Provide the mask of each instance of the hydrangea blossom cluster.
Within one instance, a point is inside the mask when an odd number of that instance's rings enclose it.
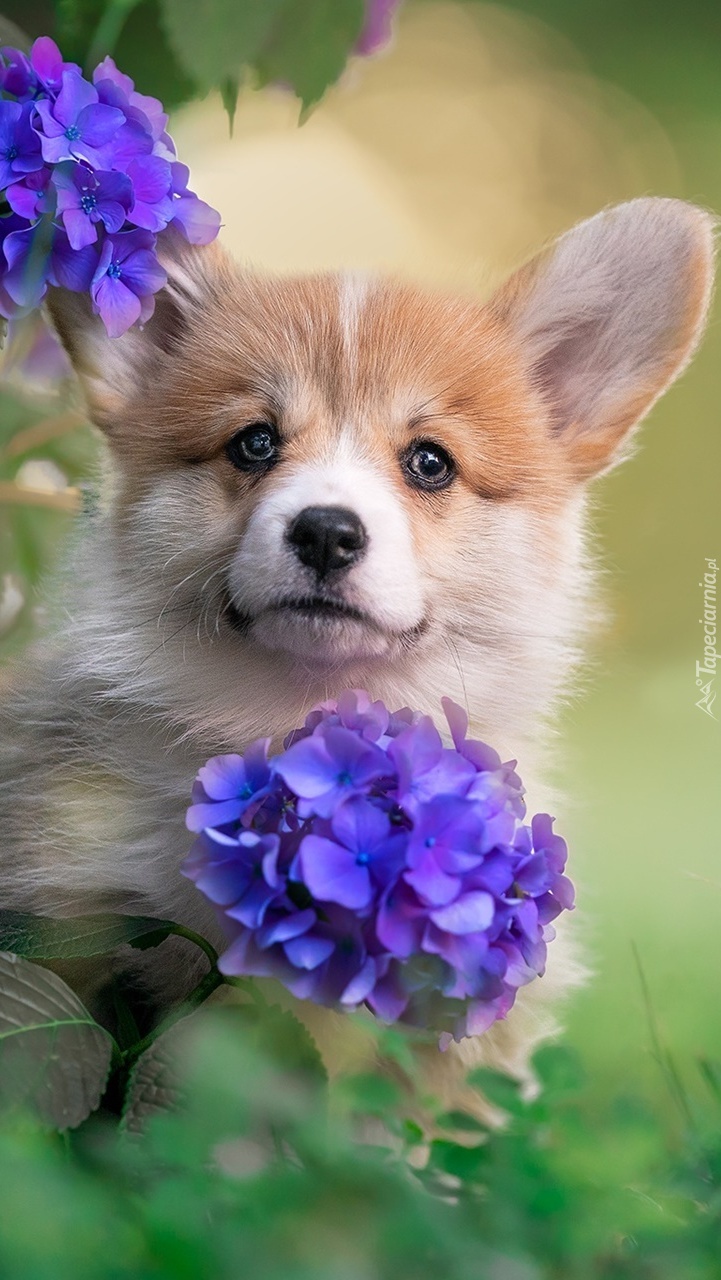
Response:
[[[0,314],[11,320],[38,307],[50,284],[89,294],[111,337],[119,336],[137,322],[144,323],[154,311],[154,296],[167,281],[156,252],[158,235],[171,225],[192,243],[207,244],[219,233],[220,216],[189,189],[189,170],[178,161],[173,141],[166,130],[167,117],[159,100],[136,92],[133,81],[119,71],[110,56],[98,65],[89,82],[76,64],[64,62],[56,44],[46,36],[35,41],[29,56],[8,46],[0,49]]]
[[[573,886],[563,874],[567,848],[544,813],[526,823],[522,787],[513,762],[504,764],[489,746],[467,738],[468,718],[458,705],[443,700],[454,747],[445,746],[431,718],[406,709],[393,713],[362,691],[348,691],[310,713],[303,728],[290,733],[283,753],[269,757],[270,740],[255,741],[244,754],[211,758],[197,776],[186,823],[198,836],[183,871],[214,905],[231,943],[219,962],[226,976],[274,976],[298,997],[349,1010],[365,1004],[382,1020],[405,1022],[441,1033],[441,1043],[481,1033],[510,1010],[519,988],[543,973],[554,917],[573,905]]]

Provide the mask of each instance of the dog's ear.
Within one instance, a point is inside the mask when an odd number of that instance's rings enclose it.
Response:
[[[155,312],[143,327],[133,327],[120,337],[109,338],[99,316],[94,314],[88,295],[55,288],[48,295],[47,306],[56,331],[78,375],[91,420],[112,435],[114,424],[122,419],[124,407],[160,374],[161,366],[178,358],[192,342],[193,331],[207,322],[208,313],[218,301],[227,296],[235,271],[232,262],[216,243],[201,247],[190,245],[180,234],[167,232],[158,241],[158,258],[167,275],[167,283],[155,296]]]
[[[713,217],[698,208],[674,199],[642,198],[609,209],[575,227],[511,278],[491,302],[491,310],[518,338],[532,377],[550,409],[552,425],[579,480],[595,475],[621,459],[629,432],[687,364],[700,338],[709,302],[713,276]]]

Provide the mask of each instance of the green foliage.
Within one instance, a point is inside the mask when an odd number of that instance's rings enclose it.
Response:
[[[319,101],[329,86],[338,79],[361,32],[365,13],[364,0],[243,0],[162,0],[162,22],[176,62],[201,91],[220,87],[232,121],[238,83],[247,74],[263,83],[282,83],[293,86],[305,110]]]
[[[685,1096],[681,1131],[632,1094],[618,1097],[606,1114],[594,1111],[577,1056],[560,1046],[542,1048],[534,1059],[535,1091],[488,1068],[473,1071],[468,1079],[486,1098],[480,1109],[445,1111],[424,1094],[412,1051],[420,1033],[363,1022],[375,1042],[375,1067],[330,1080],[307,1028],[246,981],[231,980],[223,1002],[204,1002],[221,981],[214,965],[185,1005],[145,1039],[134,1042],[132,1010],[118,1046],[58,976],[22,957],[0,951],[0,1171],[5,1194],[0,1222],[0,1272],[5,1280],[65,1277],[232,1280],[240,1264],[256,1280],[534,1280],[711,1280],[721,1249],[721,1067],[703,1058],[699,1066],[701,1101]],[[29,953],[79,958],[128,942],[157,945],[173,931],[192,938],[212,958],[209,943],[170,922],[131,917],[35,922],[28,915],[0,914],[0,937]],[[37,1229],[39,1195],[43,1206],[43,1231]]]
[[[284,0],[282,16],[276,26],[273,38],[257,60],[257,69],[261,83],[287,83],[292,85],[306,110],[317,103],[330,85],[338,79],[362,30],[365,7],[364,0]]]
[[[621,1099],[608,1116],[586,1114],[574,1061],[556,1048],[554,1073],[573,1079],[566,1093],[556,1084],[553,1104],[540,1098],[528,1103],[504,1128],[492,1129],[465,1115],[437,1117],[458,1131],[427,1143],[407,1112],[416,1103],[411,1089],[391,1086],[379,1071],[324,1085],[322,1077],[300,1061],[288,1063],[287,1045],[251,1036],[238,1009],[205,1009],[184,1020],[158,1042],[148,1066],[157,1068],[160,1045],[173,1088],[152,1092],[138,1062],[133,1085],[140,1112],[119,1131],[110,1117],[94,1117],[63,1142],[24,1116],[9,1117],[0,1127],[0,1171],[4,1186],[0,1234],[0,1267],[5,1280],[28,1280],[40,1275],[116,1280],[126,1277],[225,1279],[248,1273],[256,1280],[500,1280],[713,1280],[721,1245],[721,1111],[711,1091],[697,1128],[679,1141],[664,1133],[661,1121],[637,1100]],[[38,1232],[38,1204],[42,1204],[43,1230]]]
[[[252,63],[259,55],[271,36],[283,4],[283,0],[213,0],[165,0],[162,9],[163,22],[171,45],[186,73],[202,87],[210,88],[237,74],[241,66]]]
[[[221,90],[232,121],[237,86],[247,77],[261,83],[277,82],[292,86],[306,110],[319,101],[329,86],[339,78],[363,28],[365,0],[56,0],[56,35],[65,53],[89,69],[107,53],[112,53],[124,71],[133,76],[141,90],[159,97],[172,108],[216,88]]]

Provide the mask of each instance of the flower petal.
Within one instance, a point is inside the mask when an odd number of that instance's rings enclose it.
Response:
[[[109,336],[113,338],[122,336],[139,318],[141,308],[139,298],[120,279],[112,280],[107,276],[94,288],[94,300]]]
[[[295,967],[310,970],[315,969],[332,955],[335,948],[334,940],[306,934],[285,943],[283,949],[290,962]]]
[[[313,835],[307,835],[300,846],[300,864],[304,881],[314,898],[324,902],[335,902],[343,906],[356,909],[367,907],[372,899],[372,889],[370,877],[366,867],[357,865],[354,856],[334,841]]]
[[[430,912],[430,918],[438,928],[454,934],[466,934],[480,932],[488,928],[493,920],[495,907],[493,897],[487,892],[477,891],[461,894],[453,903]]]

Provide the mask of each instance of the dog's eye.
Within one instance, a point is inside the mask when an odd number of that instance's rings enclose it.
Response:
[[[444,448],[432,441],[418,441],[413,444],[401,461],[407,478],[414,486],[428,490],[435,490],[443,488],[450,484],[455,475],[455,466],[453,460]]]
[[[276,462],[278,457],[278,434],[273,424],[258,422],[249,425],[232,437],[226,446],[226,455],[234,466],[242,470],[249,471],[266,468]]]

